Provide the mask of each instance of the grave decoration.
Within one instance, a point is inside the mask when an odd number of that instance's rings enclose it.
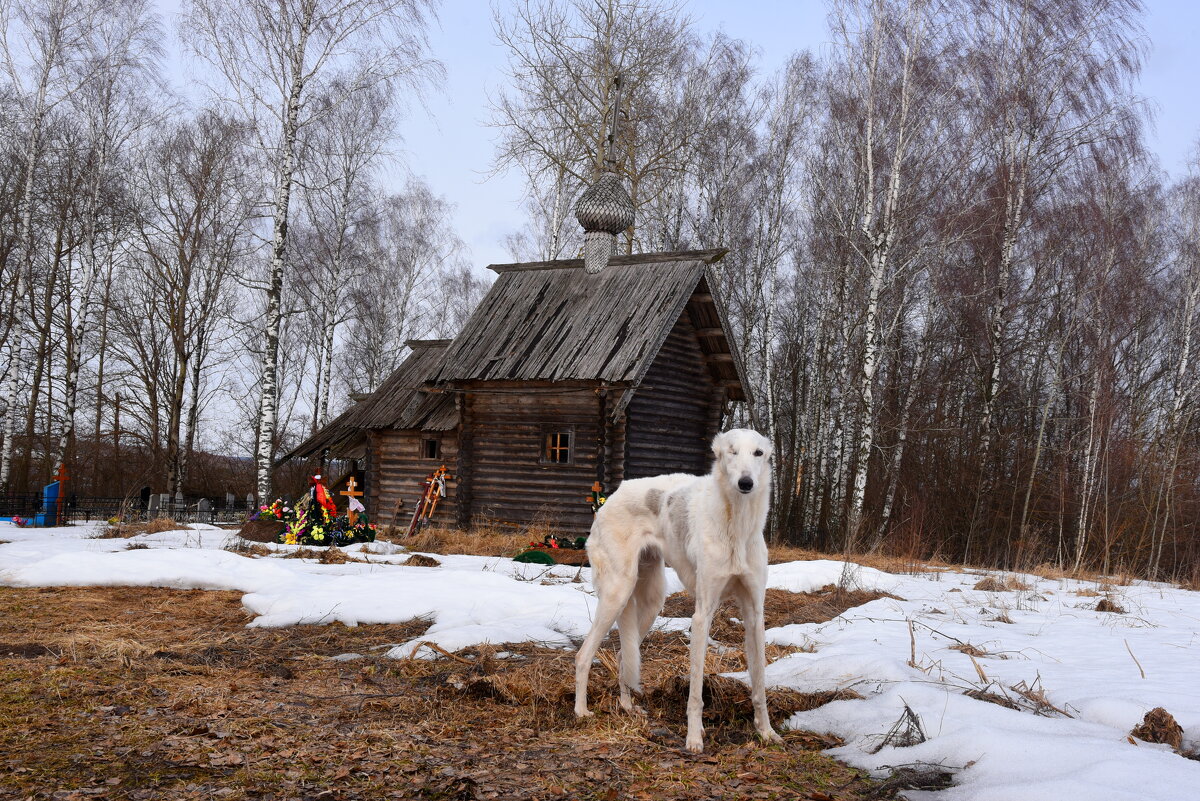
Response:
[[[591,507],[594,514],[598,513],[599,509],[604,505],[607,499],[603,492],[602,486],[598,481],[593,483],[591,492],[587,499]]]
[[[557,564],[587,565],[588,561],[586,552],[587,536],[562,536],[555,534],[548,534],[539,542],[530,542],[528,546],[513,559],[518,562],[550,565]],[[595,515],[606,501],[600,482],[595,482],[587,499]]]
[[[446,481],[454,479],[444,464],[428,476],[422,484],[422,493],[407,531],[407,536],[413,536],[420,527],[428,526],[441,499],[447,496]]]
[[[357,512],[352,520],[349,514],[339,514],[335,503],[321,481],[321,475],[316,475],[310,481],[310,490],[306,495],[290,505],[279,498],[269,505],[264,505],[251,517],[251,521],[272,521],[282,525],[275,541],[281,544],[316,546],[343,546],[355,543],[375,541],[376,527],[362,510]],[[357,500],[351,496],[351,501]]]

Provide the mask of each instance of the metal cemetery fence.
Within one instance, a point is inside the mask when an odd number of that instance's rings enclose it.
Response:
[[[220,524],[242,522],[255,507],[253,495],[240,498],[228,493],[222,498],[172,496],[165,494],[152,494],[144,503],[139,497],[104,497],[67,495],[63,500],[63,516],[65,524],[116,518],[127,520],[148,520],[165,516],[179,522]],[[20,517],[30,519],[44,510],[41,492],[0,496],[0,517]]]

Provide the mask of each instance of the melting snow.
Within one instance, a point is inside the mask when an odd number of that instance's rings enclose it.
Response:
[[[866,699],[836,702],[791,716],[788,726],[838,734],[846,743],[831,754],[880,776],[900,766],[938,766],[954,774],[955,786],[938,793],[911,791],[907,797],[981,801],[1096,801],[1193,799],[1200,784],[1200,764],[1162,746],[1130,741],[1126,735],[1152,707],[1164,706],[1184,728],[1184,750],[1200,751],[1200,594],[1148,582],[1104,589],[1127,613],[1096,612],[1095,583],[1017,575],[1029,588],[996,593],[972,589],[983,575],[954,570],[903,576],[826,560],[772,565],[769,586],[803,593],[831,583],[885,591],[905,600],[879,599],[825,622],[768,629],[767,641],[807,649],[772,663],[767,673],[770,684],[806,692],[853,688]],[[504,558],[439,555],[440,569],[404,568],[409,553],[386,543],[359,544],[344,550],[369,562],[323,565],[308,559],[250,558],[226,549],[237,541],[231,532],[209,527],[116,539],[97,539],[94,528],[19,529],[0,522],[0,584],[19,586],[125,585],[242,591],[255,626],[285,626],[302,623],[387,623],[427,617],[433,626],[417,640],[389,647],[388,656],[433,656],[425,640],[451,651],[475,644],[532,641],[566,648],[587,632],[594,606],[588,569],[519,564]],[[884,740],[907,706],[918,716],[926,741],[901,747]],[[659,619],[663,628],[687,627],[685,619]],[[1014,709],[963,694],[969,691],[1019,707]],[[275,557],[296,546],[269,546]],[[671,574],[669,591],[681,589]]]

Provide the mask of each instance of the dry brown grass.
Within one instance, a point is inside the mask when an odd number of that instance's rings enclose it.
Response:
[[[1157,707],[1146,713],[1142,722],[1130,732],[1130,736],[1150,743],[1165,744],[1176,750],[1180,749],[1182,742],[1183,729],[1169,712],[1161,707]]]
[[[413,551],[443,554],[464,554],[488,556],[513,556],[525,547],[529,541],[531,535],[514,530],[495,527],[480,527],[467,530],[427,527],[421,530],[411,538],[403,536],[403,531],[383,534],[380,538],[406,547]]]
[[[1102,588],[1116,586],[1128,586],[1138,579],[1132,572],[1122,567],[1110,573],[1104,573],[1093,569],[1083,568],[1076,570],[1067,570],[1061,567],[1047,563],[1038,565],[1029,571],[1033,574],[1045,579],[1056,580],[1062,580],[1071,579],[1079,581],[1094,582]]]
[[[398,528],[381,531],[380,538],[419,552],[446,554],[466,554],[490,556],[514,556],[532,542],[541,542],[545,535],[556,531],[550,523],[541,523],[519,528],[496,525],[480,525],[467,530],[430,527],[421,530],[411,538],[405,537],[403,529]],[[786,545],[769,546],[769,563],[774,564],[791,561],[823,560],[842,560],[893,573],[918,573],[945,569],[950,566],[939,560],[921,560],[879,553],[854,554],[828,553]]]
[[[382,657],[382,647],[420,636],[429,621],[383,626],[298,626],[281,629],[250,628],[238,593],[129,588],[35,589],[0,588],[0,616],[7,624],[0,649],[0,796],[21,798],[192,799],[328,798],[349,801],[385,798],[635,799],[640,798],[835,798],[845,801],[875,797],[878,785],[819,753],[837,740],[805,732],[786,732],[783,746],[762,746],[754,734],[744,685],[717,676],[708,682],[708,754],[698,758],[682,751],[688,643],[680,634],[653,634],[646,646],[644,715],[619,714],[611,649],[593,675],[595,717],[579,723],[571,715],[572,654],[528,645],[472,648],[451,659],[394,661]],[[851,692],[802,695],[774,692],[770,702],[777,719],[793,711],[855,696]],[[730,670],[739,657],[727,652],[712,666]],[[368,656],[348,663],[328,658],[348,651]]]
[[[1029,590],[1030,586],[1025,582],[1013,576],[1007,576],[999,578],[992,576],[988,576],[975,584],[973,589],[983,591],[993,592],[1022,591]]]
[[[1096,603],[1095,611],[1102,612],[1107,612],[1121,614],[1125,614],[1126,610],[1116,602],[1109,597],[1103,597]]]
[[[910,557],[880,553],[830,553],[787,545],[770,545],[768,549],[770,565],[793,561],[832,560],[845,561],[877,569],[885,572],[903,574],[914,574],[945,569],[950,566],[938,559],[920,560]]]
[[[97,537],[102,539],[119,538],[128,538],[143,534],[152,534],[175,530],[191,530],[190,526],[184,523],[178,523],[170,517],[158,517],[144,522],[140,521],[132,522],[119,522],[104,529]]]
[[[767,589],[764,604],[765,627],[770,628],[793,624],[825,622],[832,619],[848,609],[859,606],[882,597],[896,597],[887,593],[864,590],[845,590],[832,584],[810,593],[797,593],[779,589]],[[716,641],[732,646],[741,645],[744,630],[740,622],[734,623],[733,619],[740,618],[740,613],[734,601],[726,601],[714,614],[710,635]],[[694,601],[688,592],[679,592],[668,597],[660,616],[668,617],[691,617],[694,607]]]
[[[985,657],[989,655],[987,651],[964,641],[963,643],[950,646],[950,650],[955,650],[971,657],[978,658]]]
[[[350,562],[362,563],[370,561],[349,555],[336,545],[318,548],[311,548],[303,547],[296,550],[282,554],[279,558],[313,559],[322,564],[342,564]]]
[[[441,562],[433,558],[420,553],[416,553],[409,557],[407,561],[403,563],[405,566],[416,567],[424,567],[433,568],[441,566]]]

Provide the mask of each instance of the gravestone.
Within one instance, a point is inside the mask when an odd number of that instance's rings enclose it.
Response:
[[[170,514],[172,507],[172,500],[170,494],[166,493],[161,493],[159,496],[159,505],[158,507],[160,514]]]
[[[246,498],[246,510],[253,510],[255,507],[255,497],[253,493],[247,493]]]
[[[234,508],[236,501],[235,495],[231,492],[226,491],[225,496],[225,507],[227,510],[231,510]]]
[[[197,509],[197,522],[204,523],[212,523],[212,504],[208,498],[203,498],[198,502]]]
[[[157,494],[151,494],[147,496],[146,507],[147,511],[151,516],[155,516],[160,510],[160,504],[161,496]]]
[[[142,487],[139,493],[139,509],[148,510],[151,497],[152,497],[152,489],[149,485]]]

